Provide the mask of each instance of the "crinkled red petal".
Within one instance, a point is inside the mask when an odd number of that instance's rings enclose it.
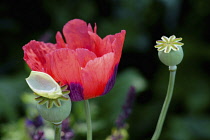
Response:
[[[118,64],[121,57],[122,50],[124,42],[126,32],[127,31],[123,30],[121,32],[114,35],[110,35],[106,36],[103,40],[96,34],[92,32],[89,32],[91,39],[94,41],[95,47],[94,51],[95,53],[98,57],[102,56],[107,53],[112,52],[116,53],[115,54],[115,64]]]
[[[124,42],[126,32],[127,31],[123,30],[121,32],[114,35],[110,35],[106,36],[103,40],[104,44],[105,44],[103,48],[102,46],[101,49],[104,49],[100,51],[103,52],[104,50],[107,51],[109,50],[105,48],[110,47],[110,50],[114,50],[113,51],[115,54],[115,64],[118,64],[120,60],[122,52],[122,50]],[[111,46],[105,42],[110,41],[112,45]]]
[[[78,19],[74,19],[65,24],[63,29],[63,33],[64,35],[69,48],[72,49],[81,48],[85,48],[91,50],[92,50],[92,43],[93,43],[90,39],[90,37],[88,33],[88,30],[90,30],[87,25],[87,23],[82,20]]]
[[[83,68],[86,66],[87,62],[89,62],[89,61],[94,59],[98,57],[92,52],[87,49],[78,48],[77,50],[76,48],[76,53],[77,59],[82,69]]]
[[[101,48],[103,45],[102,39],[95,33],[91,32],[88,32],[92,41],[94,42],[94,46],[92,47],[92,51],[98,56],[96,57],[100,57],[104,54],[106,54],[101,52]]]
[[[97,26],[95,22],[94,31],[90,23],[88,25],[88,31],[96,33],[97,31]]]
[[[56,45],[50,43],[46,43],[32,40],[33,41],[31,41],[27,44],[24,46],[23,45],[24,55],[24,59],[30,68],[34,71],[40,71],[45,72],[46,57],[45,59],[46,54],[47,54],[55,50],[56,50]]]
[[[46,67],[47,69],[47,73],[51,75],[55,80],[62,83],[63,84],[69,84],[72,82],[77,83],[81,83],[81,68],[78,61],[76,56],[75,51],[72,50],[67,48],[63,48],[46,55],[46,59],[47,63]]]
[[[67,47],[65,42],[64,41],[61,33],[59,32],[57,32],[56,36],[57,48],[66,48]]]
[[[93,31],[92,27],[90,23],[88,23],[88,32],[93,32]]]
[[[96,97],[102,95],[105,89],[106,85],[108,81],[112,75],[114,70],[114,53],[108,53],[101,57],[91,60],[87,63],[86,67],[82,69],[82,80],[84,91],[84,100]]]

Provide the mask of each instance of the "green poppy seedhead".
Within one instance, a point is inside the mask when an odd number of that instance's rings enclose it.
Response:
[[[155,49],[156,47],[158,51],[158,55],[161,62],[168,66],[175,66],[179,64],[182,60],[184,55],[183,50],[181,46],[185,44],[184,43],[178,42],[182,40],[182,38],[177,38],[175,37],[177,36],[173,35],[168,38],[169,37],[163,36],[160,38],[163,40],[160,40],[156,41],[157,45],[155,45]]]

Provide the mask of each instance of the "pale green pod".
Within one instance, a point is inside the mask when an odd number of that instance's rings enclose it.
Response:
[[[158,54],[159,58],[161,62],[168,66],[175,66],[179,64],[179,62],[180,64],[182,60],[184,55],[183,52],[183,50],[181,46],[177,46],[179,49],[176,51],[172,50],[168,53],[166,53],[163,51],[159,51]]]
[[[71,102],[70,98],[68,97],[69,99],[67,100],[60,100],[61,104],[61,106],[59,106],[59,107],[55,105],[50,108],[47,108],[47,106],[45,104],[41,105],[38,103],[37,102],[37,107],[38,111],[42,117],[46,120],[55,124],[59,124],[65,119],[68,117],[71,111]],[[66,98],[68,96],[67,94]]]

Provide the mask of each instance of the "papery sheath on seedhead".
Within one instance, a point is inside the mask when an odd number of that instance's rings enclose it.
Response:
[[[36,71],[31,71],[31,73],[27,79],[26,77],[26,81],[31,89],[32,89],[34,93],[38,95],[44,97],[51,99],[55,99],[61,96],[62,96],[62,91],[60,87],[56,81],[49,75],[45,73]]]

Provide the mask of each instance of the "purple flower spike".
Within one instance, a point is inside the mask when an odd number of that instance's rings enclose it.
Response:
[[[43,126],[43,120],[41,116],[39,116],[35,117],[33,120],[27,119],[26,122],[26,126],[34,126],[35,128],[39,128],[39,127]]]
[[[44,138],[44,132],[42,131],[38,131],[38,132],[33,134],[32,137],[33,140],[47,140],[45,139]]]
[[[112,140],[120,140],[124,137],[120,134],[116,136],[112,136]]]
[[[72,130],[69,125],[69,119],[68,118],[66,119],[62,122],[62,130],[63,134],[61,138],[61,140],[72,140],[74,136],[74,132]]]
[[[123,128],[125,124],[125,120],[128,118],[132,111],[132,106],[134,102],[136,96],[136,92],[134,87],[132,86],[131,86],[127,94],[127,97],[125,102],[123,106],[122,107],[123,111],[121,113],[118,117],[116,121],[116,124],[117,128]]]

